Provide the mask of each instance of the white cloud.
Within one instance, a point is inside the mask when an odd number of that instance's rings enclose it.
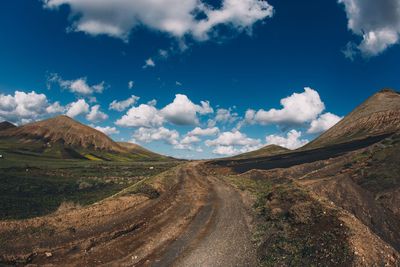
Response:
[[[104,121],[104,120],[108,119],[108,115],[101,111],[100,110],[100,105],[94,105],[96,106],[92,106],[90,111],[88,115],[87,113],[86,119],[92,122]]]
[[[312,121],[310,127],[306,132],[312,134],[317,133],[321,133],[327,130],[333,126],[341,120],[343,118],[329,112],[321,115],[316,119]]]
[[[84,99],[80,99],[75,102],[73,102],[68,105],[67,106],[67,111],[66,115],[72,118],[73,118],[81,114],[88,113],[89,111],[89,106]]]
[[[163,141],[169,144],[174,145],[178,145],[179,133],[175,130],[171,130],[163,127],[155,128],[148,128],[142,127],[140,128],[134,132],[133,137],[135,141],[138,141],[148,143],[154,141]]]
[[[59,101],[55,102],[46,108],[46,112],[50,114],[61,113],[65,112],[65,107],[59,104],[61,103],[57,102]]]
[[[258,123],[264,125],[273,123],[282,124],[300,124],[314,120],[325,108],[324,104],[321,100],[318,92],[310,88],[306,87],[304,93],[295,93],[288,97],[281,99],[280,103],[284,107],[281,109],[271,109],[267,111],[261,109],[257,111],[251,109],[246,112],[245,119],[247,123]]]
[[[156,65],[152,58],[147,58],[149,59],[145,60],[145,65],[144,63],[143,68],[155,67]]]
[[[196,40],[207,40],[212,32],[217,29],[217,26],[224,25],[239,32],[251,28],[254,23],[273,16],[273,7],[265,1],[257,0],[223,0],[221,7],[217,8],[212,7],[199,0],[161,0],[157,1],[141,0],[115,0],[111,1],[107,0],[43,0],[45,8],[52,9],[56,9],[65,4],[70,6],[71,16],[73,23],[70,29],[77,31],[84,32],[91,35],[97,35],[104,34],[113,37],[120,38],[127,41],[133,28],[143,25],[155,30],[166,33],[172,36],[179,38],[189,35],[193,36]]]
[[[193,35],[198,39],[207,40],[209,37],[208,33],[218,25],[229,25],[234,28],[239,30],[249,28],[256,22],[264,19],[273,15],[273,8],[267,1],[249,0],[223,0],[221,9],[210,9],[206,8],[204,12],[207,18],[200,21],[194,26]]]
[[[147,102],[148,105],[152,106],[156,106],[157,104],[157,100],[155,99],[152,100]]]
[[[159,49],[158,53],[161,58],[167,58],[169,57],[169,53],[168,51],[163,49]]]
[[[20,91],[15,91],[14,95],[8,95],[0,94],[0,116],[2,119],[10,121],[18,124],[23,123],[29,122],[43,117],[51,113],[55,113],[59,112],[59,110],[56,103],[50,105],[47,98],[45,94],[39,94],[34,91],[27,93]]]
[[[110,127],[108,126],[104,127],[91,125],[89,125],[93,128],[101,132],[102,132],[107,135],[118,134],[119,132],[116,127]]]
[[[244,134],[239,131],[236,131],[232,132],[224,132],[219,135],[216,139],[212,140],[207,140],[206,143],[207,146],[232,146],[236,145],[241,146],[256,146],[260,144],[260,140],[247,137],[246,134]]]
[[[221,155],[230,156],[248,152],[256,150],[260,148],[261,146],[262,145],[250,146],[245,146],[241,147],[229,146],[219,145],[214,148],[212,152],[212,153],[217,155]]]
[[[122,111],[133,105],[137,104],[136,103],[140,98],[136,96],[132,95],[132,96],[125,100],[121,101],[114,100],[111,104],[110,102],[109,109],[111,110]]]
[[[55,73],[54,73],[49,75],[48,82],[48,86],[51,87],[51,84],[55,83],[59,85],[62,89],[69,90],[70,92],[82,95],[90,95],[94,93],[101,93],[104,91],[105,87],[105,82],[103,81],[97,84],[93,85],[89,85],[87,81],[87,77],[84,77],[73,80],[65,80],[57,74]]]
[[[232,112],[232,110],[230,107],[229,109],[219,108],[216,113],[215,120],[217,122],[227,123],[231,123],[235,122],[238,118],[238,114],[236,112]]]
[[[221,155],[233,155],[241,153],[238,150],[232,146],[218,146],[212,151],[214,154]]]
[[[201,101],[201,105],[196,105],[185,95],[177,94],[173,102],[164,107],[162,110],[158,110],[155,106],[157,102],[154,99],[147,104],[143,104],[138,107],[133,107],[120,119],[116,121],[116,124],[121,126],[140,127],[146,127],[151,128],[163,126],[165,120],[177,125],[191,125],[198,124],[199,121],[197,116],[198,114],[203,115],[213,112],[213,111],[208,102]]]
[[[199,137],[195,136],[185,136],[181,141],[180,143],[186,145],[187,145],[195,143],[198,143],[202,140]]]
[[[133,81],[129,81],[128,84],[128,88],[131,89],[134,87],[135,83]]]
[[[400,1],[396,0],[339,0],[339,3],[344,4],[348,20],[348,27],[353,33],[362,37],[362,41],[358,46],[349,44],[347,48],[352,48],[352,53],[348,53],[346,54],[354,56],[355,48],[362,52],[366,56],[373,56],[382,52],[391,46],[399,42],[400,26]],[[344,51],[350,52],[348,49]]]
[[[215,127],[202,129],[203,128],[198,127],[194,128],[194,129],[187,133],[187,136],[210,136],[217,135],[219,132],[219,128]]]
[[[118,126],[135,127],[158,127],[162,126],[164,122],[164,118],[161,116],[159,111],[153,106],[148,105],[144,104],[139,105],[141,106],[130,108],[127,113],[121,118],[115,122]]]
[[[198,148],[194,148],[192,145],[196,143],[200,143],[201,141],[201,139],[199,137],[195,136],[190,136],[186,135],[183,139],[178,142],[180,143],[175,144],[174,147],[175,149],[186,150],[197,151],[199,150],[199,146]]]
[[[289,149],[296,149],[303,146],[309,142],[307,139],[301,139],[302,133],[298,131],[294,130],[292,130],[287,133],[286,137],[277,135],[270,135],[266,137],[266,144],[269,145],[273,144],[288,148]]]
[[[177,94],[173,102],[169,104],[161,110],[162,116],[168,121],[177,125],[195,125],[199,123],[197,115],[198,114],[204,115],[213,112],[213,109],[210,107],[209,102],[201,101],[201,106],[195,104],[185,95]]]

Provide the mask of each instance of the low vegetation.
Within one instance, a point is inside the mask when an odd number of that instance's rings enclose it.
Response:
[[[88,205],[110,196],[148,177],[155,175],[175,166],[178,162],[133,162],[129,163],[74,160],[59,160],[49,159],[45,161],[37,160],[33,157],[26,157],[25,160],[15,162],[4,159],[0,162],[0,219],[22,219],[40,216],[56,211],[64,203],[74,203],[74,205]],[[155,197],[156,193],[148,188],[140,189],[151,197]]]
[[[257,245],[257,255],[261,266],[350,266],[353,260],[353,254],[348,244],[349,231],[339,219],[335,210],[314,199],[309,193],[298,187],[290,179],[266,179],[252,175],[245,174],[228,176],[227,179],[238,188],[250,192],[255,199],[253,207],[257,220],[257,224],[254,231],[254,241]]]

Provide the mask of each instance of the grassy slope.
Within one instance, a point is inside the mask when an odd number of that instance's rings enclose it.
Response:
[[[60,159],[40,157],[24,154],[7,153],[4,158],[0,159],[0,219],[19,219],[44,215],[55,211],[64,202],[73,202],[80,205],[90,204],[112,195],[129,186],[145,178],[163,172],[179,163],[171,161],[167,162],[148,162],[98,161],[94,160]]]
[[[233,159],[245,159],[250,158],[263,157],[275,155],[287,152],[290,152],[290,150],[286,148],[275,145],[269,145],[254,151],[244,153],[230,158]]]

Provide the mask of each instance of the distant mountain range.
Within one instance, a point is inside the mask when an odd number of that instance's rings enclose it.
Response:
[[[115,161],[138,160],[167,160],[171,158],[154,153],[135,144],[115,142],[102,132],[80,123],[66,116],[62,115],[54,118],[28,124],[17,127],[9,122],[2,122],[0,125],[0,148],[10,153],[16,153],[35,156],[42,156],[54,158],[69,159],[81,159],[98,160]]]

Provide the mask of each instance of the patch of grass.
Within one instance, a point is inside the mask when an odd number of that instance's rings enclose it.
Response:
[[[145,183],[142,183],[136,187],[135,188],[135,189],[131,191],[131,194],[141,194],[145,195],[151,199],[159,198],[160,194],[154,187],[149,184]]]
[[[13,163],[9,161],[7,165],[0,165],[0,220],[11,219],[22,219],[45,215],[56,211],[63,202],[72,202],[82,206],[91,204],[113,195],[137,182],[165,171],[177,165],[177,162],[114,162],[75,160],[65,160],[33,161],[30,156],[29,161]],[[142,192],[154,197],[156,193],[147,188],[142,188]]]

